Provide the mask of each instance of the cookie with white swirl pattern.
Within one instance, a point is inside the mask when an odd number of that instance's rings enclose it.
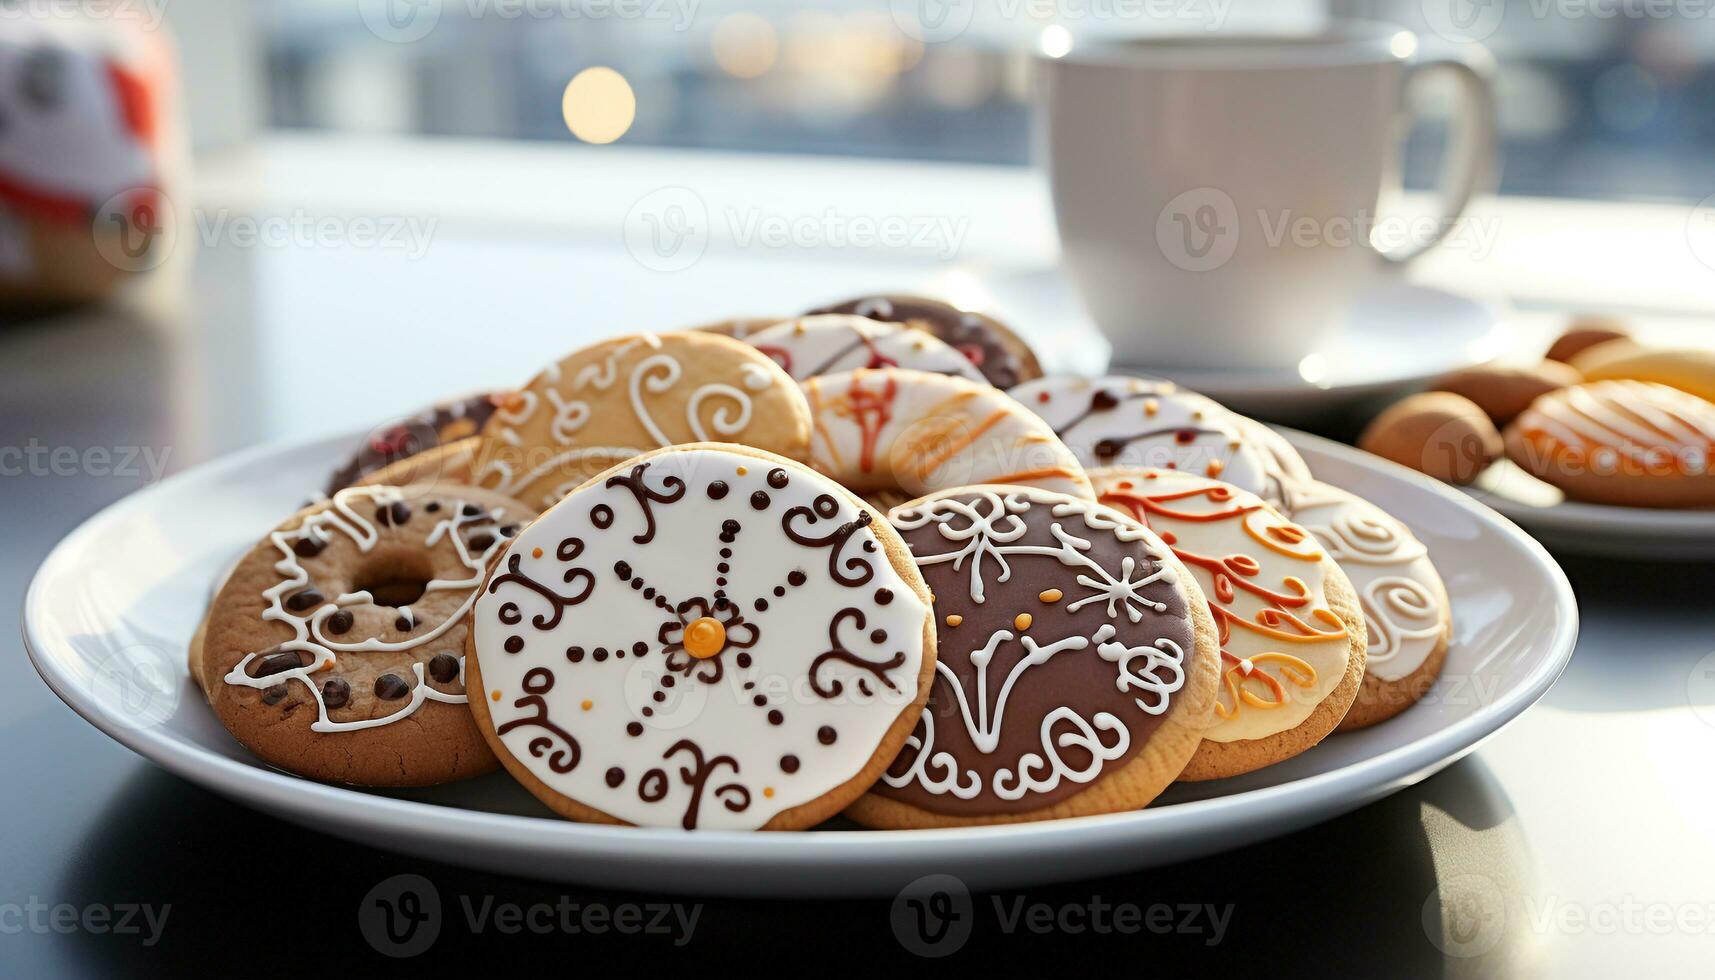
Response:
[[[774,359],[797,380],[858,369],[902,368],[963,377],[985,385],[988,381],[966,356],[926,331],[849,314],[822,314],[802,317],[752,333],[743,339]]]
[[[705,440],[742,444],[800,460],[808,458],[810,431],[810,410],[796,382],[771,359],[748,344],[708,331],[686,331],[657,335],[645,333],[614,339],[578,350],[542,371],[520,391],[505,397],[483,430],[484,444],[478,455],[474,483],[536,506],[548,506],[607,465],[656,448]]]
[[[1405,525],[1375,505],[1343,489],[1315,481],[1288,481],[1285,485],[1285,509],[1292,520],[1311,534],[1347,575],[1356,591],[1365,621],[1368,643],[1364,678],[1355,701],[1337,730],[1354,731],[1390,718],[1420,700],[1441,673],[1452,632],[1451,604],[1442,579],[1424,546]]]
[[[491,771],[496,765],[465,704],[464,635],[490,560],[535,512],[512,500],[470,487],[423,485],[350,487],[290,518],[250,550],[236,565],[214,599],[200,643],[193,642],[193,667],[218,719],[242,744],[271,765],[311,778],[356,785],[427,786]]]

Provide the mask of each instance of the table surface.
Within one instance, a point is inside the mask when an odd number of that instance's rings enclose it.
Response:
[[[972,934],[958,957],[1008,966],[1057,965],[1069,935],[1084,962],[1176,974],[1270,966],[1287,974],[1522,975],[1707,973],[1715,955],[1715,657],[1715,564],[1653,566],[1564,557],[1584,621],[1571,667],[1542,702],[1468,758],[1428,781],[1347,816],[1296,834],[1194,863],[1048,888],[974,897]],[[353,845],[242,808],[155,769],[78,719],[36,677],[18,641],[18,602],[39,560],[80,520],[152,479],[86,467],[62,475],[49,470],[0,477],[0,509],[9,524],[0,564],[0,634],[14,638],[0,664],[0,783],[0,946],[0,974],[369,971],[388,964],[359,929],[359,908],[373,887],[407,872],[429,878],[442,899],[442,930],[422,964],[539,960],[555,966],[631,968],[671,960],[796,966],[797,958],[866,955],[884,967],[918,962],[896,939],[890,903],[661,898],[496,877]],[[207,233],[180,245],[189,283],[182,299],[145,314],[108,311],[0,327],[0,447],[144,448],[173,472],[257,441],[309,436],[395,415],[442,394],[517,381],[541,361],[586,339],[637,327],[664,328],[736,312],[799,308],[838,294],[922,281],[923,258],[851,257],[797,248],[762,257],[713,249],[693,268],[667,276],[634,263],[611,236],[543,236],[463,225],[440,231],[427,251],[250,244]],[[638,904],[647,923],[659,902],[677,902],[666,923],[695,919],[695,930],[542,932],[506,930],[511,905],[619,920]],[[1112,907],[1173,907],[1139,936]],[[1334,413],[1319,428],[1342,435],[1353,419]],[[387,341],[408,328],[411,346]]]

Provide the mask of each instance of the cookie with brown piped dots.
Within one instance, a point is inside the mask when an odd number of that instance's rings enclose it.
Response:
[[[847,314],[823,314],[798,318],[752,333],[744,339],[776,361],[797,380],[863,368],[871,369],[897,367],[962,377],[980,383],[987,383],[982,373],[962,354],[926,331]]]
[[[1050,376],[1013,388],[1011,395],[1044,419],[1086,467],[1145,466],[1177,470],[1230,483],[1277,503],[1280,479],[1290,471],[1308,471],[1288,442],[1259,437],[1258,426],[1211,400],[1165,381],[1118,376],[1100,377]]]
[[[510,543],[477,603],[469,649],[474,715],[508,772],[548,806],[572,819],[688,829],[784,830],[806,828],[838,812],[871,785],[902,746],[927,697],[936,657],[928,591],[896,532],[860,500],[826,477],[783,457],[735,445],[702,443],[657,450],[621,465],[575,489]]]
[[[465,642],[471,610],[491,559],[535,512],[508,498],[466,486],[350,487],[288,519],[241,559],[214,599],[198,653],[202,685],[219,720],[240,742],[271,765],[311,778],[358,785],[411,786],[440,783],[490,771],[496,764],[465,705]]]

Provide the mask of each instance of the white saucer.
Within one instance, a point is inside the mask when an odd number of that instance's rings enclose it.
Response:
[[[1708,561],[1715,557],[1715,510],[1664,509],[1569,502],[1560,491],[1523,470],[1504,458],[1487,468],[1466,492],[1518,524],[1552,550],[1564,553],[1658,561]]]
[[[357,436],[257,449],[195,468],[120,501],[92,518],[61,542],[40,568],[25,599],[24,634],[29,654],[47,684],[92,725],[171,772],[265,812],[349,840],[497,872],[645,890],[760,895],[890,895],[926,873],[955,874],[974,890],[1062,881],[1185,860],[1274,837],[1361,806],[1443,769],[1528,708],[1548,689],[1572,655],[1578,613],[1565,575],[1536,542],[1461,493],[1363,452],[1293,432],[1290,437],[1321,479],[1358,493],[1405,521],[1445,567],[1455,628],[1442,677],[1417,706],[1371,729],[1339,735],[1284,763],[1235,778],[1175,786],[1145,811],[1003,827],[893,832],[854,831],[836,820],[819,832],[792,834],[670,830],[578,824],[558,819],[503,773],[425,790],[380,792],[316,783],[263,766],[226,734],[188,676],[185,648],[206,606],[208,589],[238,549],[298,505],[306,487],[317,486]]]
[[[1296,367],[1281,369],[1192,369],[1140,364],[1108,364],[1112,349],[1083,308],[1070,281],[1056,268],[1023,271],[954,270],[937,275],[920,288],[963,305],[989,310],[1027,336],[1050,371],[1094,375],[1112,371],[1165,377],[1247,414],[1276,420],[1298,418],[1361,398],[1414,388],[1443,373],[1491,360],[1508,351],[1518,339],[1502,328],[1503,306],[1433,288],[1400,282],[1376,287],[1357,298],[1340,331],[1322,350],[1307,355]]]

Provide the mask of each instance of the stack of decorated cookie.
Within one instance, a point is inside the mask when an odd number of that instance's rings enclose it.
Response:
[[[799,829],[841,812],[878,829],[1041,820],[1143,807],[1175,779],[1204,780],[1251,771],[1309,750],[1332,732],[1376,723],[1409,706],[1436,678],[1449,640],[1448,598],[1423,546],[1398,522],[1365,501],[1314,480],[1293,448],[1271,430],[1163,381],[1043,377],[1032,352],[1001,323],[927,299],[873,296],[789,321],[739,321],[672,334],[626,336],[573,352],[516,391],[444,406],[375,437],[336,476],[327,499],[292,515],[233,568],[192,648],[193,672],[223,724],[266,761],[304,776],[364,785],[424,785],[503,767],[549,806],[572,819],[689,828]]]

